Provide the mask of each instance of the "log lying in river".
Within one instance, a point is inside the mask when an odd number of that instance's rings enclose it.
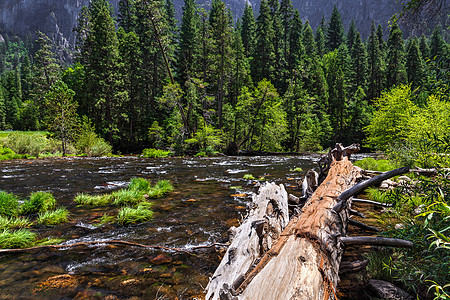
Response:
[[[336,292],[336,287],[339,280],[339,269],[345,244],[354,240],[340,238],[346,236],[352,197],[349,192],[363,178],[361,169],[353,165],[345,155],[345,151],[340,151],[342,155],[334,153],[326,178],[312,195],[299,214],[292,217],[289,223],[283,227],[284,221],[276,228],[284,228],[283,232],[278,232],[272,237],[272,241],[279,238],[269,251],[258,247],[259,239],[251,240],[258,236],[265,236],[256,234],[258,226],[254,226],[256,219],[266,218],[258,214],[258,218],[248,218],[238,230],[239,232],[223,259],[207,287],[207,299],[333,299],[337,299]],[[398,241],[384,240],[386,245],[395,245],[410,246],[409,242],[403,243]],[[261,189],[259,197],[268,198],[278,203],[274,198],[263,196],[265,191]],[[373,244],[383,244],[381,240],[368,240]],[[360,184],[356,189],[362,192]],[[265,210],[264,205],[259,213]],[[335,209],[339,202],[339,209]]]

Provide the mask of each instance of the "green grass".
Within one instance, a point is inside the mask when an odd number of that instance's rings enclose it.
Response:
[[[301,167],[297,167],[293,169],[290,169],[290,172],[303,172],[303,169]]]
[[[83,193],[78,193],[73,201],[79,205],[86,206],[104,206],[109,204],[112,203],[113,199],[111,194],[97,195],[91,195]]]
[[[43,213],[50,210],[55,208],[56,204],[56,200],[51,193],[47,192],[37,191],[39,192],[34,192],[30,194],[29,199],[24,202],[20,209],[21,214],[26,215],[37,213]]]
[[[112,223],[117,219],[113,216],[109,216],[108,214],[103,214],[99,221],[100,222],[94,225],[97,226],[101,226],[107,224]]]
[[[150,189],[147,194],[149,198],[159,198],[173,191],[174,188],[170,182],[171,181],[165,180],[161,180],[157,182],[156,185],[151,188]]]
[[[60,244],[65,241],[64,239],[56,238],[46,238],[48,239],[43,239],[35,241],[34,245],[37,246],[55,245]]]
[[[59,208],[54,211],[48,211],[38,215],[37,223],[39,224],[48,225],[56,225],[67,222],[68,220],[69,212],[67,209],[63,208]]]
[[[243,177],[243,179],[248,180],[255,180],[255,177],[251,174],[245,174]]]
[[[135,177],[136,178],[132,178],[128,187],[128,189],[137,190],[141,191],[146,192],[150,189],[150,182],[147,180],[143,178],[139,178]]]
[[[8,136],[10,134],[14,132],[27,135],[39,134],[43,135],[47,135],[50,133],[46,131],[0,131],[0,138],[4,138]]]
[[[354,166],[355,165],[362,168],[362,169],[374,171],[379,171],[384,172],[392,170],[396,168],[396,165],[390,161],[385,159],[379,159],[377,160],[373,158],[369,157],[368,157],[361,160],[357,161],[354,162]]]
[[[24,228],[28,227],[32,225],[32,223],[28,218],[22,217],[8,217],[0,216],[0,229],[11,229]]]
[[[379,189],[377,188],[371,187],[366,189],[367,197],[371,200],[383,203],[387,202],[386,192]]]
[[[150,208],[152,203],[145,202],[147,203],[142,203],[137,206],[137,208],[128,207],[124,207],[120,209],[117,217],[117,223],[121,225],[134,224],[144,222],[150,220],[153,216],[153,212]]]
[[[147,148],[145,149],[144,149],[141,156],[144,157],[152,158],[165,157],[171,156],[171,151],[167,151],[158,149],[151,148]]]
[[[32,246],[36,237],[36,234],[30,231],[25,229],[21,229],[14,231],[7,229],[2,230],[4,231],[0,231],[0,248],[6,249],[17,248],[26,248]]]
[[[132,206],[136,205],[145,200],[143,191],[135,189],[122,189],[112,193],[112,198],[114,199],[113,204],[119,206],[134,205]]]
[[[16,195],[2,191],[0,191],[0,215],[3,216],[13,217],[18,215],[19,205],[19,199]]]

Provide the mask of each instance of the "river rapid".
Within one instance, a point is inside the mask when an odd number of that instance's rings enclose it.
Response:
[[[289,193],[300,195],[297,184],[308,169],[316,166],[317,155],[301,156],[220,157],[206,158],[170,158],[152,159],[132,157],[114,158],[59,158],[0,162],[0,189],[24,197],[35,191],[48,191],[53,193],[59,205],[64,206],[70,211],[70,222],[64,225],[32,227],[40,238],[63,238],[65,244],[90,241],[120,240],[147,245],[156,245],[179,249],[187,251],[163,251],[123,245],[100,244],[70,248],[38,250],[20,254],[0,254],[0,299],[129,299],[133,297],[145,299],[186,299],[201,298],[202,293],[221,258],[220,249],[212,244],[228,242],[227,230],[232,226],[238,226],[245,214],[258,181],[242,179],[244,174],[251,174],[258,178],[284,184]],[[173,183],[175,190],[164,198],[154,200],[154,219],[146,223],[123,227],[116,224],[97,226],[100,217],[106,213],[113,215],[117,214],[117,207],[88,208],[76,206],[73,200],[77,193],[101,194],[125,187],[133,177],[142,177],[153,181],[168,179]],[[304,172],[291,171],[297,167],[303,168]],[[199,249],[198,246],[212,246]]]

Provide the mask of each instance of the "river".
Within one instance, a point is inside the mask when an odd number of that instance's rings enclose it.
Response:
[[[149,299],[189,299],[200,298],[209,278],[220,261],[221,253],[215,246],[190,252],[194,247],[227,242],[227,231],[230,226],[238,226],[244,214],[259,181],[242,179],[244,174],[249,174],[285,185],[289,193],[300,195],[296,185],[304,173],[290,171],[297,167],[307,170],[315,166],[318,155],[302,156],[219,157],[205,158],[172,158],[150,159],[133,157],[111,158],[59,158],[0,162],[0,189],[24,197],[34,191],[48,191],[53,193],[59,204],[70,210],[70,222],[65,225],[32,227],[40,238],[63,238],[66,244],[87,241],[121,240],[148,245],[156,245],[187,250],[186,252],[174,251],[159,251],[130,246],[103,244],[71,248],[38,250],[22,254],[0,254],[0,298],[11,299],[127,299],[134,297]],[[142,224],[122,227],[115,224],[95,226],[104,213],[117,214],[117,207],[88,208],[75,206],[73,199],[77,193],[99,194],[112,191],[126,186],[132,177],[142,177],[155,182],[161,179],[168,179],[173,183],[175,190],[164,198],[154,200],[154,219]]]

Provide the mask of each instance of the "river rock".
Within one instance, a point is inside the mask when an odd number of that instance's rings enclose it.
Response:
[[[397,300],[414,300],[415,298],[402,289],[397,287],[393,284],[385,281],[372,279],[368,281],[368,286],[369,291],[373,292],[376,297],[384,299]]]
[[[397,183],[389,179],[386,179],[388,180],[384,180],[380,185],[380,188],[383,189],[389,190],[394,188],[394,187],[398,185]]]

